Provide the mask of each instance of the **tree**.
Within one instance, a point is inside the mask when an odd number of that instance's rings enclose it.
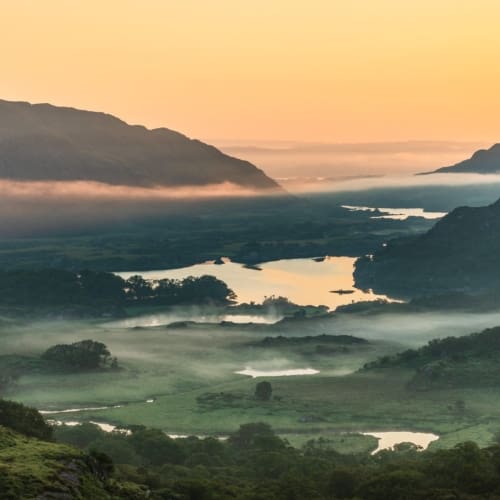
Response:
[[[83,292],[86,299],[90,301],[102,301],[114,303],[120,303],[125,297],[125,283],[123,279],[115,274],[104,272],[97,272],[86,270],[79,273],[79,281]]]
[[[45,440],[50,440],[52,436],[52,427],[46,423],[42,415],[34,408],[27,407],[20,403],[0,399],[0,426],[5,426],[23,434]]]
[[[142,431],[134,432],[128,440],[134,449],[136,453],[142,456],[144,460],[152,465],[160,465],[168,463],[179,464],[185,459],[182,447],[173,439],[167,436],[163,431],[156,429],[148,429]]]
[[[105,366],[110,358],[111,354],[105,344],[91,340],[84,340],[70,344],[61,344],[50,347],[42,356],[43,359],[65,367],[70,367],[82,370],[95,369]],[[117,367],[117,360],[115,363]]]
[[[125,284],[127,292],[127,297],[131,298],[134,300],[142,300],[150,298],[153,293],[152,284],[141,276],[139,275],[134,275],[127,279]]]
[[[253,448],[266,450],[284,448],[286,443],[278,437],[269,425],[261,422],[254,423],[242,424],[238,430],[229,437],[229,443],[237,448],[249,450]]]
[[[270,383],[266,381],[262,381],[262,382],[257,383],[255,390],[255,398],[261,401],[268,401],[271,399],[272,393],[272,387]]]
[[[335,498],[352,498],[355,494],[357,480],[353,471],[344,467],[338,467],[331,474],[328,487],[329,493],[335,496]]]

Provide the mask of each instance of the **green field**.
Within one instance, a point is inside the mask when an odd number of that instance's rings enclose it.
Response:
[[[70,421],[92,420],[125,426],[135,424],[159,428],[171,434],[224,435],[237,429],[240,424],[259,421],[266,422],[296,445],[317,437],[332,439],[339,450],[373,449],[373,438],[339,434],[348,432],[406,430],[430,431],[440,435],[441,439],[431,446],[448,446],[470,439],[481,445],[488,445],[500,427],[500,387],[456,390],[410,391],[405,385],[414,372],[397,368],[366,372],[356,371],[365,363],[385,354],[392,354],[403,349],[405,344],[376,340],[364,344],[348,345],[338,350],[307,343],[282,347],[261,347],[258,343],[263,337],[282,335],[340,334],[338,322],[326,319],[290,322],[281,325],[243,326],[195,325],[183,328],[112,328],[110,324],[87,321],[58,321],[2,325],[2,353],[39,356],[47,347],[57,343],[67,343],[89,338],[104,342],[119,359],[122,370],[79,373],[34,373],[22,376],[5,396],[45,410],[121,405],[117,408],[50,415],[46,418]],[[313,368],[320,371],[317,375],[264,378],[273,384],[273,400],[266,402],[257,401],[253,396],[257,379],[233,373],[248,366],[261,369]],[[465,408],[459,412],[454,405],[459,399],[465,402]],[[154,397],[154,403],[145,402]]]

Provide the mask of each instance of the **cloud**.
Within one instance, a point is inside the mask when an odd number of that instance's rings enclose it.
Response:
[[[262,195],[261,191],[245,188],[228,182],[203,186],[187,186],[165,187],[161,186],[149,188],[145,187],[134,187],[122,185],[113,185],[91,181],[22,181],[0,180],[0,192],[2,196],[14,199],[22,199],[43,198],[47,197],[61,200],[70,199],[115,200],[157,200],[230,197],[253,196]]]
[[[0,236],[26,236],[44,233],[62,229],[78,230],[83,227],[104,225],[114,221],[128,221],[147,216],[163,215],[181,211],[188,206],[216,201],[272,195],[229,183],[225,183],[202,186],[160,187],[149,188],[114,185],[90,181],[22,181],[0,180]]]

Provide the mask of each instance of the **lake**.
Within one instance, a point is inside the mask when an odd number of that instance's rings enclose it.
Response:
[[[432,433],[425,433],[406,431],[392,431],[388,432],[363,432],[364,435],[368,435],[376,437],[378,440],[378,448],[371,453],[374,454],[382,450],[388,450],[393,449],[395,445],[402,443],[412,443],[420,447],[424,450],[434,441],[438,440],[439,436]]]
[[[370,217],[373,219],[382,219],[405,220],[409,217],[420,217],[426,219],[433,220],[441,218],[448,214],[445,212],[430,212],[420,208],[385,208],[379,207],[379,208],[360,206],[342,205],[342,207],[350,211],[364,211],[373,212],[377,214]]]
[[[377,295],[370,291],[365,291],[355,288],[353,277],[355,258],[349,257],[326,257],[320,261],[313,259],[291,259],[268,262],[259,265],[260,270],[250,269],[238,263],[233,262],[226,258],[223,259],[224,264],[209,262],[182,268],[165,270],[117,272],[124,280],[135,274],[139,274],[148,279],[181,279],[191,276],[213,275],[226,283],[237,295],[239,303],[252,302],[260,303],[267,296],[285,296],[295,303],[302,305],[326,305],[332,310],[339,306],[361,301],[380,299],[392,300],[384,295]],[[331,293],[332,290],[344,290],[353,292],[343,294]]]
[[[234,373],[253,377],[251,378],[268,377],[298,376],[303,375],[313,375],[321,372],[315,369],[309,368],[276,369],[261,370],[253,368],[249,366],[243,370],[237,371]]]

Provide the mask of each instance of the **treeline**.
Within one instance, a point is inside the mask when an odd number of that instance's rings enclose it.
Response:
[[[391,356],[384,356],[375,361],[365,365],[365,369],[390,367],[391,366],[399,366],[416,368],[420,368],[433,361],[442,361],[446,360],[459,362],[470,359],[476,362],[490,358],[497,360],[500,353],[500,327],[496,327],[487,329],[481,332],[459,337],[449,337],[441,339],[433,339],[423,346],[417,349],[409,349]]]
[[[46,307],[76,305],[114,305],[121,306],[133,303],[146,303],[162,305],[195,304],[211,303],[225,304],[235,298],[234,292],[223,282],[212,276],[190,277],[180,280],[172,279],[146,280],[139,276],[134,276],[126,280],[112,273],[91,271],[75,272],[53,269],[25,270],[0,271],[0,306],[15,307],[23,306],[38,307]]]
[[[173,439],[160,430],[134,426],[123,432],[106,433],[93,424],[50,428],[36,411],[19,404],[0,400],[0,424],[29,436],[66,443],[85,450],[107,465],[110,476],[102,479],[111,498],[149,498],[153,500],[304,500],[360,499],[365,500],[433,500],[455,499],[480,500],[500,497],[500,444],[481,449],[472,442],[462,443],[449,450],[421,451],[409,443],[397,445],[394,450],[384,450],[372,455],[367,453],[343,455],[334,450],[327,439],[313,439],[300,448],[292,447],[264,423],[244,424],[226,440],[193,437]],[[0,468],[0,497],[2,485],[9,482],[7,469]],[[37,456],[24,456],[25,463],[33,463]],[[117,490],[120,484],[127,485],[127,494],[124,489]]]
[[[406,385],[409,390],[428,390],[448,388],[485,387],[497,387],[500,383],[500,372],[498,368],[498,358],[500,354],[500,326],[480,332],[460,337],[449,337],[442,339],[433,339],[420,348],[407,350],[392,356],[384,356],[364,366],[364,370],[409,368],[414,369],[414,374]]]
[[[265,423],[244,424],[226,440],[191,437],[173,440],[161,431],[136,427],[128,434],[116,432],[107,434],[91,424],[75,427],[58,427],[55,431],[56,439],[90,450],[98,450],[113,458],[118,480],[139,484],[151,491],[153,499],[252,500],[352,499],[383,500],[473,499],[496,498],[500,493],[500,445],[481,450],[473,443],[465,443],[448,450],[419,452],[415,446],[408,443],[397,446],[394,451],[383,451],[376,454],[342,455],[335,451],[325,439],[312,440],[301,448],[294,448],[281,438]]]

